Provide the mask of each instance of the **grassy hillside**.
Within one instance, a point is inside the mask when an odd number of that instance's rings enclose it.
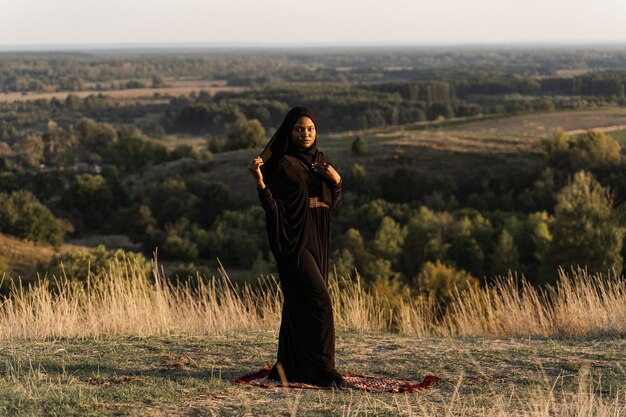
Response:
[[[539,139],[551,134],[558,126],[572,132],[593,128],[606,129],[619,140],[625,141],[626,109],[608,109],[553,112],[444,121],[351,132],[328,133],[321,129],[319,145],[329,156],[342,174],[349,174],[355,164],[360,164],[373,184],[381,177],[399,167],[408,167],[422,178],[431,179],[441,176],[449,176],[459,184],[478,184],[487,171],[511,174],[522,172],[539,157]],[[260,150],[241,150],[215,154],[210,162],[184,158],[145,168],[125,178],[124,183],[132,194],[143,193],[153,185],[172,177],[205,177],[208,181],[224,183],[228,186],[232,201],[243,204],[256,202],[256,194],[253,182],[246,168],[248,162]],[[0,243],[6,262],[14,274],[22,276],[34,276],[38,263],[47,263],[56,250],[1,236]],[[349,148],[357,135],[364,139],[368,147],[366,155],[355,155]],[[196,147],[203,143],[202,138],[170,139],[168,147],[178,140]]]
[[[443,379],[428,390],[411,394],[375,394],[358,391],[325,391],[241,386],[233,383],[235,377],[254,371],[274,361],[277,332],[256,330],[216,335],[141,337],[104,337],[96,339],[46,341],[37,343],[16,341],[4,342],[0,348],[0,415],[82,415],[224,416],[231,415],[306,416],[397,416],[401,415],[478,416],[530,415],[535,416],[617,416],[626,414],[626,370],[626,342],[621,339],[596,339],[490,338],[421,338],[385,333],[339,332],[337,339],[337,367],[343,373],[384,375],[410,379],[433,373]]]
[[[617,130],[618,137],[626,125],[626,109],[615,109],[549,112],[490,118],[478,118],[437,123],[428,123],[340,133],[327,133],[321,130],[318,147],[328,154],[341,173],[349,172],[355,163],[362,165],[370,178],[375,179],[401,166],[413,168],[420,176],[450,176],[456,180],[479,181],[486,169],[507,172],[517,171],[521,172],[540,155],[539,138],[551,136],[558,127],[573,133],[588,129]],[[207,175],[211,180],[222,182],[229,186],[232,196],[239,201],[252,201],[256,199],[253,182],[246,168],[248,161],[257,154],[260,150],[241,150],[215,154]],[[179,162],[177,167],[152,168],[136,175],[143,178],[150,179],[175,173],[184,174]],[[361,136],[369,148],[365,155],[355,155],[350,148],[355,136]]]
[[[0,275],[4,272],[15,277],[33,277],[38,272],[37,265],[45,265],[49,263],[53,256],[71,250],[81,248],[81,246],[69,244],[62,245],[56,248],[52,246],[39,244],[16,238],[10,235],[0,234],[0,259],[3,265],[7,267],[8,271],[0,271]]]

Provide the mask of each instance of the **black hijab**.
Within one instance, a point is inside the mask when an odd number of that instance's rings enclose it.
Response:
[[[266,165],[270,167],[281,158],[285,154],[298,158],[308,166],[312,164],[318,155],[317,142],[317,119],[314,112],[310,108],[304,107],[293,107],[286,115],[282,123],[276,131],[260,155]],[[291,138],[291,133],[294,126],[301,117],[307,117],[311,119],[315,126],[316,130],[316,140],[311,146],[305,149],[299,148],[294,145]]]
[[[319,176],[322,184],[322,192],[321,201],[331,204],[332,200],[332,194],[327,180],[313,171],[311,165],[317,162],[329,162],[324,154],[317,149],[317,119],[314,112],[310,108],[304,107],[293,107],[286,115],[282,123],[270,140],[263,151],[260,155],[264,162],[262,169],[263,175],[267,175],[270,181],[273,176],[278,162],[284,155],[288,155],[297,158],[306,166],[311,169],[310,172],[314,175]],[[314,124],[316,129],[316,138],[313,144],[309,147],[305,149],[299,148],[294,145],[291,139],[291,132],[295,124],[302,117],[309,117]]]

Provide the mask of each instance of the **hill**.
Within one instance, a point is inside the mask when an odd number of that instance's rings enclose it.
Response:
[[[615,132],[620,140],[626,123],[626,110],[619,108],[594,110],[548,112],[498,117],[460,119],[434,123],[430,122],[376,129],[335,133],[320,132],[319,148],[326,152],[342,174],[350,173],[355,163],[361,165],[369,177],[375,180],[399,167],[407,167],[424,177],[449,176],[459,182],[479,181],[487,170],[511,172],[521,172],[538,158],[540,153],[539,139],[552,135],[558,127],[573,133],[594,129]],[[256,197],[253,183],[246,169],[248,161],[257,154],[260,150],[240,150],[215,154],[206,177],[213,181],[222,182],[228,186],[235,200],[245,202],[255,201]],[[160,167],[149,168],[135,176],[147,179],[163,177],[184,173],[184,163],[178,162]],[[352,142],[359,135],[367,144],[367,154],[355,155],[350,148]],[[194,171],[187,166],[188,173]]]
[[[2,273],[6,273],[8,276],[17,277],[28,280],[35,278],[37,273],[41,273],[46,271],[40,270],[39,266],[48,264],[53,257],[71,250],[86,249],[89,247],[78,244],[64,244],[57,247],[35,243],[30,241],[24,240],[5,234],[0,234],[0,265],[6,266],[6,270],[0,272],[0,278]]]

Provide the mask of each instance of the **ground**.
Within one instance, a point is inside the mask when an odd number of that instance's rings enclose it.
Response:
[[[327,391],[253,387],[233,384],[234,378],[272,363],[275,357],[276,331],[246,330],[237,334],[136,337],[107,336],[96,339],[47,341],[0,341],[0,416],[39,415],[208,415],[330,415],[490,415],[495,410],[528,414],[529,407],[541,407],[551,391],[560,405],[566,406],[580,402],[581,393],[589,389],[595,398],[615,399],[616,392],[621,391],[621,406],[625,407],[623,393],[626,388],[626,339],[579,340],[526,338],[419,338],[387,333],[383,334],[337,332],[337,366],[342,373],[362,373],[410,379],[433,373],[443,380],[427,390],[411,394],[374,394],[357,391]]]

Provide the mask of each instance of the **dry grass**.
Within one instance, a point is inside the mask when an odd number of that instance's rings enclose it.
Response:
[[[38,244],[30,241],[24,240],[8,235],[0,234],[0,260],[5,261],[10,271],[4,271],[0,271],[0,278],[4,272],[8,275],[31,278],[35,276],[37,272],[38,265],[47,265],[54,256],[68,251],[77,249],[82,246],[71,244],[66,244],[62,245],[57,248],[47,245]]]
[[[606,278],[599,274],[591,276],[581,269],[577,269],[570,278],[562,269],[556,287],[549,287],[545,290],[535,288],[525,281],[512,278],[503,279],[491,288],[473,290],[456,298],[450,312],[444,319],[448,329],[443,333],[451,335],[494,336],[525,335],[579,337],[604,336],[622,336],[626,334],[626,281],[615,277]]]
[[[152,277],[147,276],[139,265],[118,262],[110,265],[101,278],[89,277],[85,286],[60,278],[53,278],[59,290],[53,293],[47,280],[35,286],[15,288],[12,295],[0,304],[0,340],[87,337],[107,334],[136,335],[216,333],[245,329],[271,329],[277,327],[280,317],[282,298],[276,279],[272,277],[263,278],[256,289],[246,284],[240,287],[232,283],[224,269],[220,268],[221,277],[199,281],[197,286],[172,285],[154,264]],[[400,297],[388,299],[363,288],[359,280],[331,279],[330,288],[338,328],[344,330],[367,331],[391,331],[420,336],[502,336],[521,335],[578,337],[626,335],[626,282],[615,278],[606,279],[599,275],[590,277],[581,269],[568,276],[561,270],[558,286],[544,291],[536,289],[524,281],[509,277],[488,288],[474,290],[457,296],[444,316],[437,318],[437,307],[431,299]]]

